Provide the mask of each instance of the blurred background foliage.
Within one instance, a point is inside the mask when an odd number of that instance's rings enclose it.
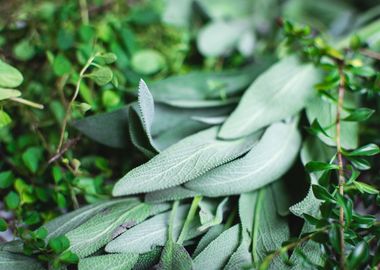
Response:
[[[340,37],[380,17],[380,7],[377,0],[352,0],[348,1],[328,0],[233,0],[63,0],[59,1],[3,0],[0,6],[0,58],[20,70],[25,80],[18,88],[26,99],[45,105],[42,110],[6,100],[0,102],[0,195],[3,199],[0,205],[0,225],[4,231],[9,226],[8,232],[0,234],[1,240],[10,240],[16,227],[34,228],[60,214],[82,205],[109,198],[113,182],[145,158],[134,149],[115,149],[97,144],[80,135],[70,126],[67,130],[63,162],[58,162],[56,151],[66,107],[73,94],[80,71],[94,51],[115,53],[117,61],[111,65],[112,81],[100,87],[94,80],[84,80],[81,85],[79,95],[73,106],[72,119],[118,109],[136,98],[136,88],[141,77],[148,82],[195,70],[210,71],[241,67],[263,57],[274,58],[277,53],[278,29],[277,24],[280,17],[311,25],[320,31],[335,38]],[[380,49],[379,36],[371,42],[374,49]]]

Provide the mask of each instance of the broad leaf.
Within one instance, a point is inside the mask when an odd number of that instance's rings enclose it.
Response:
[[[14,254],[9,252],[4,251],[0,251],[0,269],[5,270],[43,270],[44,268],[39,262],[34,259],[33,258],[18,254]]]
[[[21,92],[17,90],[12,89],[0,88],[0,100],[3,100],[11,98],[20,96],[21,94]]]
[[[0,87],[9,88],[14,88],[19,86],[23,81],[23,77],[21,73],[15,68],[8,64],[0,60]]]
[[[211,270],[215,269],[216,270],[222,269],[225,264],[227,263],[229,258],[238,246],[239,242],[239,233],[240,235],[239,225],[235,225],[222,233],[214,240],[198,255],[194,259],[194,269],[197,270],[206,269]]]
[[[176,200],[180,200],[194,197],[201,194],[185,188],[181,186],[177,186],[170,188],[166,189],[148,193],[145,196],[145,201],[150,202],[160,202]]]
[[[155,100],[164,103],[175,106],[191,108],[192,107],[213,107],[228,104],[226,98],[237,94],[251,83],[272,61],[265,59],[243,69],[217,72],[195,72],[184,75],[175,76],[159,81],[148,84]]]
[[[168,237],[168,222],[170,214],[170,211],[155,216],[146,221],[139,224],[133,227],[106,245],[106,251],[111,253],[118,252],[125,252],[142,253],[150,251],[156,246],[164,246]],[[173,232],[174,238],[178,237],[189,208],[188,206],[179,206],[173,224]]]
[[[139,257],[136,263],[133,268],[135,270],[142,270],[151,269],[159,262],[161,253],[161,247],[157,247],[150,251],[139,255]]]
[[[208,57],[215,57],[227,55],[231,53],[233,49],[237,46],[238,42],[244,32],[245,33],[252,25],[252,21],[248,18],[238,18],[238,19],[229,21],[219,20],[211,22],[202,28],[197,37],[197,47],[201,54]]]
[[[216,139],[218,127],[213,127],[188,137],[173,145],[156,156],[146,163],[132,170],[115,184],[113,191],[113,196],[119,196],[159,190],[179,185],[195,178],[218,166],[236,158],[249,150],[256,141],[258,134],[253,135],[242,139],[231,141],[224,141]]]
[[[127,146],[129,141],[128,124],[128,112],[129,106],[124,107],[124,108],[111,112],[96,115],[83,118],[72,123],[72,125],[82,133],[92,139],[98,142],[108,146],[118,148],[122,148]]]
[[[135,199],[129,199],[131,200],[120,203],[109,208],[105,211],[98,214],[74,230],[66,234],[70,241],[70,250],[79,256],[80,258],[85,257],[95,252],[99,249],[104,246],[115,237],[144,220],[150,216],[168,209],[169,206],[164,204],[152,205],[141,203]]]
[[[168,240],[162,252],[162,253],[159,265],[158,264],[157,269],[164,270],[192,270],[193,268],[192,264],[192,260],[190,256],[184,247],[170,240]]]
[[[203,199],[199,204],[200,211],[199,212],[200,219],[202,226],[198,228],[200,229],[198,230],[203,231],[211,227],[220,224],[223,220],[223,215],[227,208],[228,197],[223,199],[221,202],[216,202],[218,201]]]
[[[267,256],[268,252],[276,250],[281,247],[281,243],[289,239],[290,234],[286,217],[281,217],[278,213],[273,190],[276,186],[271,185],[266,187],[265,187],[258,191],[257,199],[255,209],[254,224],[252,234],[252,246],[254,262],[255,264],[259,263]],[[284,265],[279,257],[275,257],[271,263],[271,269],[283,269]],[[283,189],[279,194],[286,192]]]
[[[298,121],[294,120],[288,123],[276,123],[272,125],[267,129],[257,145],[252,148],[248,154],[241,158],[210,171],[185,185],[189,189],[197,191],[206,196],[218,196],[236,194],[246,192],[260,188],[282,176],[290,167],[295,159],[299,149],[301,140],[296,124]]]
[[[244,94],[237,108],[226,121],[222,127],[219,134],[221,138],[229,139],[242,137],[270,124],[293,115],[300,111],[311,100],[315,94],[313,86],[319,79],[319,74],[316,68],[311,64],[302,64],[294,57],[289,57],[280,61],[258,77]]]
[[[197,256],[213,241],[224,231],[224,226],[223,224],[219,224],[210,228],[207,232],[200,240],[194,252],[193,253],[193,257],[195,257]]]
[[[121,200],[113,200],[105,202],[89,205],[74,211],[61,216],[43,225],[48,231],[48,234],[45,240],[65,234],[70,231],[74,229],[91,218],[96,214],[108,207],[121,202],[125,201],[125,199]]]
[[[250,245],[250,241],[249,236],[247,232],[242,232],[243,236],[240,244],[236,251],[232,254],[228,262],[224,268],[224,270],[238,270],[243,269],[252,265],[252,256],[250,252],[249,253]]]
[[[103,270],[107,269],[118,270],[128,270],[133,268],[138,259],[138,254],[128,253],[121,254],[111,254],[91,257],[80,260],[78,266],[78,270]]]

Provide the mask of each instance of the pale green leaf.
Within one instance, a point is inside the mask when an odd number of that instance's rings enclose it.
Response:
[[[136,263],[133,268],[135,270],[142,270],[151,269],[156,265],[157,265],[160,259],[161,252],[162,248],[161,247],[157,247],[150,251],[139,255],[138,261]]]
[[[291,166],[297,155],[301,141],[300,135],[296,125],[297,121],[294,120],[288,123],[281,122],[273,124],[267,129],[257,145],[252,148],[248,154],[241,158],[214,169],[199,177],[185,184],[185,187],[197,191],[206,196],[218,196],[236,194],[246,192],[260,188],[282,176]]]
[[[193,257],[195,257],[197,256],[213,241],[224,231],[224,226],[223,224],[219,224],[210,228],[203,237],[199,241],[195,250],[193,253]]]
[[[9,88],[14,88],[19,86],[23,81],[23,77],[21,73],[15,68],[8,64],[0,60],[0,87]]]
[[[106,211],[99,213],[85,223],[66,234],[66,235],[70,241],[70,250],[81,258],[92,254],[104,246],[115,237],[144,220],[150,216],[163,211],[169,208],[169,206],[163,204],[151,205],[143,203],[139,203],[139,201],[135,199],[131,199],[128,201],[122,202],[107,209]]]
[[[207,57],[215,57],[227,55],[231,53],[234,48],[238,45],[238,42],[244,32],[245,32],[250,28],[252,24],[250,19],[244,18],[238,18],[238,19],[227,21],[221,20],[213,21],[208,24],[202,28],[197,37],[197,46],[200,53]]]
[[[0,88],[0,100],[3,100],[15,97],[17,97],[21,96],[21,92],[17,90],[12,89]]]
[[[162,16],[162,19],[165,23],[181,27],[185,27],[189,25],[192,10],[192,6],[193,0],[168,0],[166,4],[164,12]]]
[[[78,266],[78,270],[103,270],[107,269],[118,270],[128,270],[133,268],[138,259],[138,254],[128,253],[124,253],[120,254],[111,254],[91,257],[80,260]]]
[[[194,259],[194,270],[200,270],[204,269],[213,270],[213,269],[217,270],[222,269],[225,264],[227,263],[230,256],[235,251],[239,244],[239,233],[240,235],[239,225],[235,225],[222,233],[214,240],[201,252]]]
[[[113,74],[112,70],[108,67],[99,67],[90,73],[86,75],[88,77],[94,80],[99,86],[103,86],[110,82],[111,82],[112,78],[113,78]]]
[[[315,67],[311,64],[301,64],[296,57],[289,57],[280,61],[258,77],[244,94],[237,108],[225,122],[220,131],[219,136],[223,138],[229,139],[242,137],[270,124],[293,115],[300,111],[315,95],[315,91],[312,86],[319,80],[319,73]]]
[[[192,260],[186,249],[181,245],[170,240],[168,240],[162,252],[160,262],[157,267],[157,269],[162,270],[192,270],[193,268],[192,264]]]
[[[145,201],[150,202],[160,202],[176,200],[180,200],[194,197],[201,194],[185,188],[181,186],[177,186],[170,188],[166,189],[148,193],[145,196]]]
[[[170,213],[170,211],[155,216],[133,227],[115,239],[108,243],[105,249],[107,252],[116,253],[125,252],[142,253],[150,251],[156,246],[164,246],[168,238],[168,224]],[[177,209],[173,224],[173,236],[174,238],[178,237],[189,208],[188,206],[181,206]]]
[[[229,197],[225,198],[220,202],[213,200],[207,199],[203,199],[199,204],[200,212],[199,210],[200,221],[202,225],[198,230],[203,231],[211,227],[222,223],[223,219],[223,215],[225,211],[226,213],[227,207],[228,198]]]
[[[164,103],[174,106],[185,107],[189,108],[193,107],[211,107],[223,105],[230,103],[228,98],[234,96],[243,90],[264,70],[272,63],[271,59],[263,59],[258,61],[254,64],[241,69],[213,72],[194,72],[184,75],[173,76],[160,81],[150,83],[149,88],[155,100]]]
[[[243,236],[241,242],[239,246],[236,250],[231,256],[228,262],[224,268],[224,270],[239,270],[243,269],[252,265],[252,256],[249,250],[250,250],[250,239],[248,233],[249,232],[242,232]]]
[[[140,74],[147,75],[156,73],[166,66],[165,59],[161,53],[155,50],[151,49],[145,49],[137,52],[133,54],[132,58],[131,63],[133,70]]]
[[[224,141],[216,139],[218,127],[213,127],[202,131],[186,138],[166,149],[146,163],[132,170],[115,184],[113,191],[113,196],[119,196],[159,190],[179,185],[195,178],[216,167],[236,158],[249,150],[257,139],[258,134],[253,135],[242,139],[230,141]]]
[[[63,235],[77,227],[88,220],[95,215],[106,208],[118,203],[125,201],[130,199],[120,199],[118,200],[113,200],[94,204],[83,207],[54,219],[43,225],[48,231],[48,235],[46,239],[47,240],[58,236]]]
[[[281,243],[289,239],[290,236],[287,218],[278,215],[275,202],[274,194],[273,190],[274,186],[270,185],[258,191],[258,195],[255,209],[254,228],[252,232],[252,246],[254,262],[256,264],[262,261],[266,257],[269,252],[279,249],[281,247]],[[281,259],[277,256],[272,260],[270,269],[283,269],[283,264]],[[282,194],[286,191],[282,190]]]
[[[223,19],[239,18],[244,15],[251,14],[253,5],[251,0],[236,0],[232,1],[228,0],[196,0],[196,1],[208,16],[214,20]]]
[[[41,270],[45,269],[38,261],[30,257],[24,256],[25,255],[16,254],[5,251],[0,251],[0,269],[3,270]]]

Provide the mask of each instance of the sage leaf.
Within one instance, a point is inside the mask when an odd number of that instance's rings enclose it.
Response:
[[[17,90],[12,89],[0,88],[0,100],[3,100],[15,97],[17,97],[21,96],[21,92]]]
[[[15,68],[1,60],[0,61],[0,75],[1,73],[0,80],[0,87],[9,88],[14,88],[19,86],[23,81],[23,75]]]
[[[139,201],[135,199],[131,199],[128,201],[123,202],[106,209],[106,211],[99,213],[85,223],[66,234],[66,235],[70,241],[70,250],[81,258],[91,255],[109,242],[116,236],[144,220],[150,216],[163,211],[169,208],[169,206],[164,204],[151,205],[143,203],[139,203]]]
[[[237,108],[226,121],[221,128],[219,135],[221,138],[230,139],[242,137],[270,124],[293,115],[300,111],[312,99],[315,94],[313,86],[319,79],[319,74],[316,68],[311,64],[300,64],[296,57],[288,57],[274,65],[256,79],[244,94]]]
[[[24,256],[25,255],[16,254],[5,251],[0,251],[0,269],[7,270],[41,270],[45,269],[38,261],[30,257]]]
[[[111,254],[91,257],[80,260],[78,266],[78,270],[102,270],[106,269],[119,270],[128,270],[133,268],[138,259],[138,254],[126,253],[120,254]]]
[[[294,120],[288,123],[281,122],[273,124],[267,129],[257,145],[256,145],[243,157],[210,171],[203,175],[185,184],[186,187],[192,190],[200,192],[204,195],[213,197],[217,196],[237,194],[257,189],[281,177],[290,167],[295,159],[299,149],[301,141],[300,135],[296,125],[297,121]]]
[[[201,194],[185,188],[181,186],[177,186],[170,188],[166,189],[152,192],[146,194],[145,197],[145,201],[148,202],[162,202],[176,200],[180,200],[194,197]]]
[[[88,220],[96,214],[108,207],[121,202],[125,201],[125,199],[120,200],[113,200],[94,204],[83,207],[72,212],[68,213],[50,221],[42,226],[48,230],[48,234],[46,238],[47,241],[52,238],[56,237],[60,235],[63,235],[74,229]]]
[[[192,260],[190,256],[186,250],[183,246],[170,240],[168,240],[162,252],[161,259],[159,265],[158,264],[157,269],[164,270],[191,270],[193,269]]]
[[[173,76],[166,79],[148,84],[152,94],[155,100],[173,106],[189,108],[202,108],[219,106],[231,103],[228,98],[234,96],[243,90],[264,70],[270,65],[272,59],[262,59],[256,63],[245,68],[237,70],[231,70],[216,72],[193,72],[185,75]]]
[[[141,253],[151,251],[154,246],[164,246],[168,237],[168,222],[170,214],[170,211],[155,216],[133,227],[115,239],[108,243],[105,249],[107,252],[116,253],[124,252]],[[174,238],[178,237],[189,208],[187,205],[181,206],[177,209],[173,224],[173,234]]]
[[[194,257],[198,256],[200,252],[201,252],[214,240],[224,231],[224,226],[223,224],[219,224],[210,228],[204,235],[198,243],[198,244],[194,252],[193,253],[193,257]]]
[[[222,20],[212,21],[208,24],[202,28],[197,37],[197,46],[201,54],[208,57],[216,57],[226,55],[232,52],[232,51],[237,45],[239,40],[243,34],[243,33],[247,31],[251,25],[251,20],[247,18],[238,18],[238,19],[227,21]]]
[[[229,258],[234,251],[237,247],[239,243],[239,235],[240,231],[239,229],[239,225],[235,225],[222,233],[205,248],[200,254],[195,257],[193,262],[194,266],[194,270],[199,270],[204,269],[213,270],[213,269],[217,270],[222,269],[225,264],[227,263]]]
[[[132,170],[116,183],[113,189],[113,196],[119,196],[159,190],[179,185],[197,177],[214,168],[229,161],[234,159],[248,151],[256,141],[258,134],[237,140],[229,141],[224,141],[216,139],[218,127],[213,127],[202,131],[186,138],[166,149],[146,163]]]
[[[117,148],[123,148],[129,145],[128,118],[128,112],[129,106],[125,106],[127,107],[110,112],[95,115],[84,118],[73,122],[72,125],[83,134],[99,143],[112,147]]]
[[[288,239],[290,235],[286,218],[279,215],[276,207],[273,189],[281,186],[270,185],[259,190],[258,192],[255,210],[254,226],[252,233],[252,246],[254,262],[256,264],[260,263],[267,255],[269,251],[277,250],[281,247],[281,243]],[[271,269],[283,269],[283,261],[277,256],[270,262]],[[278,192],[278,194],[282,194],[286,191],[282,190],[282,192]]]
[[[242,238],[241,242],[239,246],[236,250],[231,256],[228,262],[224,268],[224,270],[238,270],[243,269],[252,265],[252,256],[250,252],[249,253],[250,245],[250,240],[249,236],[247,232],[241,232],[246,236],[242,236]]]
[[[220,224],[223,220],[223,215],[227,208],[228,197],[223,199],[220,203],[218,203],[214,201],[205,199],[200,202],[199,204],[200,212],[199,210],[200,221],[202,225],[199,229],[200,231],[204,231],[210,227]]]
[[[139,255],[138,259],[136,263],[133,268],[135,270],[142,270],[151,269],[157,264],[158,264],[160,257],[162,248],[161,247],[157,247],[150,251]]]

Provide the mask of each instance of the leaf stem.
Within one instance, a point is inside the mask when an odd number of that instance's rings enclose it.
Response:
[[[336,136],[337,156],[339,169],[338,170],[338,182],[339,192],[342,197],[344,196],[344,188],[345,180],[343,166],[343,159],[341,143],[341,114],[343,106],[345,90],[345,76],[343,70],[343,63],[339,63],[338,70],[339,68],[339,77],[338,100],[336,116]],[[340,237],[340,269],[345,270],[345,248],[344,229],[345,223],[344,210],[342,206],[340,206],[339,211],[339,221],[340,227],[339,231]]]
[[[189,211],[185,221],[181,232],[177,241],[177,243],[181,245],[184,241],[186,237],[188,232],[189,226],[194,217],[200,201],[202,200],[202,196],[195,196],[193,200]]]
[[[85,73],[90,66],[91,64],[98,55],[98,53],[97,53],[90,57],[85,65],[80,72],[78,80],[76,84],[75,92],[66,109],[66,111],[62,124],[62,126],[60,134],[60,138],[58,146],[56,150],[56,153],[60,153],[62,146],[64,142],[64,135],[69,117],[71,113],[71,108],[79,93],[81,82],[83,78]]]
[[[173,240],[173,225],[174,221],[178,206],[179,206],[179,200],[176,200],[173,204],[171,213],[169,219],[168,234],[168,238],[171,243]]]
[[[254,221],[252,231],[252,257],[253,263],[256,267],[258,265],[259,261],[258,255],[256,251],[257,241],[257,236],[259,228],[260,222],[260,216],[261,214],[260,209],[262,209],[262,202],[264,198],[265,193],[265,189],[263,188],[258,191],[254,213]]]
[[[8,99],[22,104],[38,109],[42,109],[40,110],[44,109],[44,106],[41,104],[36,103],[22,98],[16,97],[12,97],[14,98],[10,98]]]

